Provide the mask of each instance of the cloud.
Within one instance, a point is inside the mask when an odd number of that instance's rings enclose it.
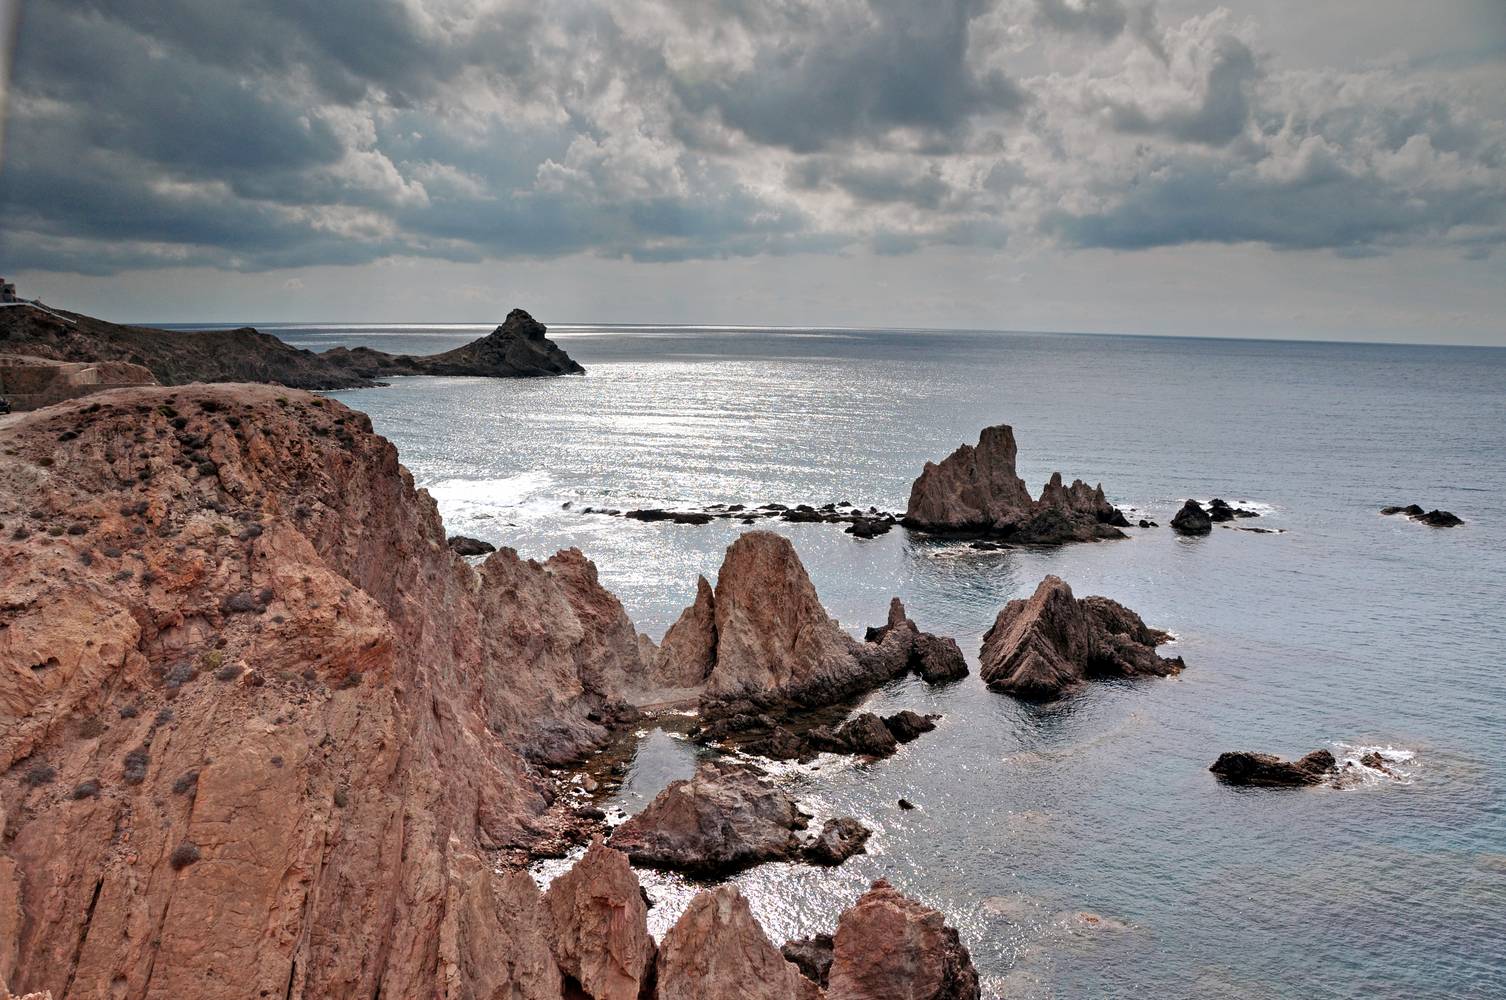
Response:
[[[79,0],[28,6],[16,50],[0,184],[0,258],[7,268],[93,272],[195,265],[247,271],[413,257],[469,261],[589,254],[653,262],[860,249],[901,256],[937,246],[1143,248],[1202,242],[1250,242],[1358,256],[1420,245],[1485,256],[1506,240],[1506,107],[1480,61],[1385,62],[1351,69],[1292,70],[1263,45],[1258,25],[1221,12],[1163,22],[1154,7],[1113,0],[592,0],[334,0],[314,7],[292,0]]]

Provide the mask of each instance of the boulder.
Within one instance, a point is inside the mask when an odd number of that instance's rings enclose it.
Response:
[[[965,658],[955,640],[920,631],[913,621],[909,619],[900,598],[891,598],[886,625],[866,629],[866,640],[870,643],[882,643],[894,631],[902,633],[898,641],[908,644],[906,668],[932,684],[949,682],[967,676],[968,670]]]
[[[850,753],[878,757],[890,756],[897,748],[896,738],[882,719],[873,713],[865,712],[857,715],[841,724],[835,732],[836,741]]]
[[[659,869],[680,871],[700,877],[719,877],[760,863],[796,858],[803,846],[798,834],[807,827],[808,817],[789,794],[765,780],[762,772],[746,764],[712,761],[701,763],[692,778],[672,782],[641,811],[613,830],[611,845],[626,854],[633,863]]]
[[[551,884],[543,897],[549,917],[551,949],[560,969],[594,1000],[638,1000],[652,971],[656,950],[647,928],[647,907],[627,857],[596,838],[580,861]]]
[[[1392,515],[1401,513],[1413,518],[1417,518],[1423,516],[1425,512],[1424,508],[1414,503],[1406,506],[1387,506],[1380,511],[1384,515]]]
[[[1337,770],[1335,758],[1329,751],[1321,749],[1312,752],[1296,761],[1287,761],[1270,754],[1243,751],[1222,753],[1209,770],[1226,783],[1237,785],[1284,786],[1307,786],[1319,784],[1333,777]]]
[[[1416,518],[1419,522],[1437,527],[1448,527],[1462,525],[1465,521],[1452,513],[1438,509],[1434,509]]]
[[[820,989],[777,950],[752,915],[746,900],[735,885],[727,884],[699,893],[663,938],[656,966],[655,1000],[820,1000]]]
[[[1122,514],[1106,500],[1101,486],[1091,487],[1079,479],[1066,487],[1059,473],[1053,474],[1038,500],[1032,497],[1016,470],[1017,447],[1011,426],[999,425],[983,429],[977,446],[963,445],[940,463],[928,463],[913,484],[903,523],[907,528],[939,534],[995,537],[1018,543],[1042,544],[1124,537],[1116,525],[1128,525]]]
[[[883,719],[885,726],[898,743],[907,743],[917,739],[920,735],[934,730],[936,716],[925,716],[910,710],[904,710]]]
[[[1206,510],[1196,500],[1188,499],[1171,521],[1171,526],[1177,533],[1187,535],[1199,535],[1211,533],[1213,520]]]
[[[1000,612],[984,639],[980,657],[982,678],[991,689],[1025,698],[1042,699],[1056,698],[1088,680],[1113,677],[1166,676],[1179,673],[1185,666],[1181,658],[1163,658],[1156,654],[1155,647],[1170,640],[1169,633],[1147,627],[1138,615],[1116,602],[1100,597],[1075,598],[1068,584],[1054,576],[1047,576],[1028,600],[1012,600]]]
[[[851,816],[828,819],[819,832],[803,849],[803,858],[813,864],[827,866],[839,865],[853,855],[861,852],[872,831]]]
[[[825,1000],[978,1000],[980,993],[978,976],[965,945],[939,912],[904,896],[881,879],[838,919]]]
[[[462,535],[456,535],[448,537],[447,544],[451,550],[462,556],[472,556],[485,555],[496,551],[496,547],[485,541]]]

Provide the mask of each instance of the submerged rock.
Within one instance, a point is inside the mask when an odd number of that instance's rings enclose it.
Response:
[[[1243,751],[1222,753],[1209,770],[1227,783],[1239,785],[1286,786],[1303,786],[1316,785],[1332,778],[1337,772],[1335,757],[1328,751],[1320,748],[1295,761],[1287,761],[1270,754]]]
[[[746,900],[735,885],[728,884],[700,892],[662,939],[657,965],[655,1000],[820,1000],[820,989],[777,950],[753,916]]]
[[[1211,533],[1213,520],[1207,511],[1196,500],[1188,499],[1170,522],[1173,530],[1180,534],[1189,535],[1198,535]]]
[[[967,949],[939,912],[906,897],[880,879],[839,920],[833,943],[833,955],[828,975],[826,1000],[978,1000],[980,995],[978,975]]]
[[[1009,601],[985,636],[980,656],[982,678],[991,689],[1025,698],[1046,699],[1057,697],[1088,680],[1114,677],[1167,676],[1179,673],[1185,666],[1180,657],[1166,659],[1156,654],[1155,647],[1170,640],[1169,633],[1147,627],[1139,616],[1116,602],[1102,597],[1075,598],[1068,584],[1054,576],[1046,576],[1030,599]]]
[[[903,523],[908,528],[940,534],[993,537],[1016,543],[1043,544],[1125,537],[1117,526],[1129,526],[1122,513],[1107,502],[1101,486],[1090,487],[1080,479],[1065,487],[1059,473],[1053,474],[1038,500],[1033,498],[1016,470],[1017,449],[1011,426],[999,425],[983,429],[977,446],[963,445],[940,463],[928,463],[913,484]]]
[[[1404,507],[1396,506],[1385,507],[1380,511],[1384,515],[1404,514],[1413,520],[1436,527],[1448,527],[1461,525],[1465,522],[1451,512],[1435,509],[1431,511],[1425,511],[1423,507],[1416,504],[1412,504]]]

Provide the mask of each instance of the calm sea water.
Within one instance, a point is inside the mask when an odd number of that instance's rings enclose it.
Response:
[[[902,681],[871,696],[866,707],[943,713],[942,727],[883,762],[831,761],[779,773],[819,815],[854,814],[876,830],[869,852],[834,870],[768,865],[737,878],[774,940],[831,928],[836,912],[879,876],[943,910],[961,930],[991,994],[1013,997],[1506,997],[1506,666],[1506,352],[1478,349],[926,332],[556,328],[551,333],[590,373],[554,380],[403,379],[388,388],[335,394],[368,414],[439,503],[449,528],[541,557],[571,544],[588,552],[641,629],[658,638],[742,526],[645,524],[566,511],[561,506],[850,501],[899,511],[917,470],[998,421],[1015,425],[1022,474],[1036,490],[1052,471],[1103,483],[1111,499],[1165,523],[1182,498],[1219,496],[1258,504],[1275,536],[1220,529],[1199,540],[1139,529],[1129,541],[987,554],[895,533],[861,542],[828,525],[774,525],[793,539],[830,611],[852,630],[881,621],[888,598],[898,593],[922,628],[955,636],[972,660],[999,607],[1055,572],[1082,594],[1113,596],[1174,633],[1189,669],[1179,679],[1096,685],[1060,703],[1033,707],[987,691],[975,676],[943,689]],[[1350,790],[1256,791],[1222,788],[1205,769],[1221,750],[1248,748],[1297,755],[1321,746],[1352,757],[1363,748],[1387,748],[1406,778]],[[410,354],[451,348],[485,332],[485,327],[268,328],[308,347],[363,344]],[[617,804],[630,812],[695,764],[695,747],[658,729],[645,734]],[[1380,505],[1413,503],[1456,511],[1468,525],[1445,531],[1378,515]],[[675,880],[649,876],[656,933],[672,922],[693,888]]]

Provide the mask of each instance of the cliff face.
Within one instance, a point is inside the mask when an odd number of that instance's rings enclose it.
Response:
[[[76,313],[46,311],[29,307],[0,309],[0,351],[70,362],[124,361],[147,368],[162,385],[181,385],[193,382],[264,382],[306,389],[333,389],[369,386],[382,377],[405,375],[466,375],[496,377],[523,377],[582,373],[583,369],[545,336],[545,327],[517,308],[491,334],[463,347],[434,356],[398,356],[364,348],[349,350],[342,348],[316,353],[287,345],[274,336],[249,328],[215,331],[173,331],[115,324]]]
[[[1017,448],[1011,426],[999,425],[983,429],[977,446],[963,445],[940,463],[927,463],[913,484],[903,524],[914,529],[946,534],[995,537],[1017,542],[1042,544],[1124,537],[1117,527],[1127,523],[1122,514],[1107,502],[1101,486],[1091,487],[1079,479],[1065,487],[1059,473],[1053,474],[1038,500],[1033,498],[1016,470]]]
[[[525,885],[492,876],[498,851],[525,850],[557,835],[558,816],[522,753],[557,760],[589,748],[621,713],[618,684],[642,670],[632,625],[581,554],[567,551],[541,565],[501,550],[476,571],[448,550],[436,510],[362,414],[300,392],[252,386],[121,390],[11,418],[0,432],[0,814],[0,930],[0,983],[64,996],[327,997],[529,995],[550,970],[529,966],[520,944],[537,938]]]

